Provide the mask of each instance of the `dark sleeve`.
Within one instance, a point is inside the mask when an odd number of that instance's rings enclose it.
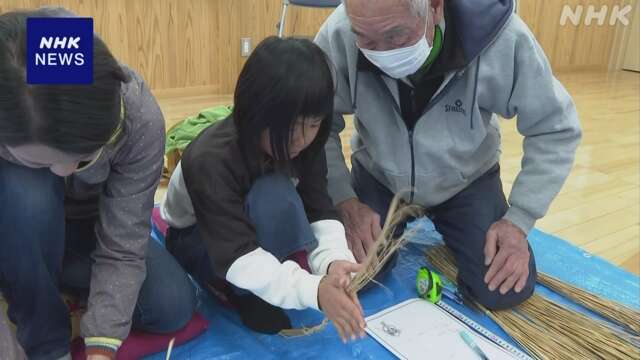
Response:
[[[327,175],[327,164],[325,151],[319,151],[314,157],[307,160],[301,168],[299,178],[299,183],[297,189],[304,205],[309,222],[312,223],[322,220],[340,220],[332,201],[328,193],[327,184],[328,186]]]
[[[235,260],[258,248],[255,229],[244,211],[244,196],[241,190],[239,175],[234,174],[230,161],[223,161],[214,165],[211,154],[202,153],[194,157],[188,156],[184,158],[182,163],[184,180],[193,206],[200,234],[206,246],[216,274],[224,278],[229,268]]]

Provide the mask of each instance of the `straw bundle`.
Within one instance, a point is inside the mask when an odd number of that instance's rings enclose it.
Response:
[[[631,359],[638,358],[640,351],[634,344],[638,344],[638,337],[626,334],[588,316],[555,303],[535,293],[530,299],[514,309],[503,311],[491,311],[478,304],[483,311],[535,357],[541,359],[559,360],[570,359]],[[387,261],[413,234],[409,231],[397,238],[393,237],[397,226],[403,223],[410,216],[420,216],[424,210],[417,206],[406,206],[396,197],[392,203],[383,231],[373,247],[378,250],[371,252],[365,262],[364,270],[354,277],[348,291],[354,294],[374,278]],[[600,314],[637,334],[639,317],[637,312],[574,287],[544,274],[539,274],[539,280],[553,290]],[[428,261],[445,276],[453,280],[458,276],[454,258],[445,246],[431,248],[427,253]],[[284,330],[280,334],[288,337],[309,335],[324,329],[328,323],[326,317],[321,324],[310,328]]]
[[[512,310],[500,311],[491,311],[478,304],[482,310],[534,356],[540,359],[630,359],[637,358],[639,351],[628,338],[605,325],[580,313],[555,303],[535,293],[531,298]],[[453,257],[445,246],[432,248],[427,251],[427,260],[444,275],[450,279],[456,279],[457,271]]]
[[[616,302],[601,297],[574,286],[544,273],[538,273],[538,282],[590,310],[600,315],[619,326],[623,328],[630,333],[636,335],[640,335],[640,312],[634,310]]]
[[[393,255],[398,250],[414,235],[415,231],[405,231],[401,236],[394,238],[397,228],[403,224],[409,217],[420,217],[423,213],[423,208],[415,205],[406,205],[402,203],[399,196],[396,196],[391,203],[386,220],[381,233],[372,248],[376,251],[371,251],[364,262],[364,269],[355,275],[350,284],[348,291],[350,293],[357,293],[370,281],[377,275],[386,263]]]
[[[363,263],[363,270],[357,273],[353,278],[347,290],[348,293],[354,294],[361,290],[368,282],[372,281],[396,251],[398,251],[414,233],[413,231],[405,231],[400,237],[393,238],[397,228],[405,222],[409,217],[420,217],[423,213],[423,208],[415,205],[403,205],[400,195],[396,195],[391,203],[386,220],[381,233],[372,248],[375,251],[370,251],[367,257]],[[282,330],[279,334],[286,337],[294,337],[305,336],[313,334],[323,330],[328,323],[328,319],[325,318],[320,324],[312,327],[307,327],[296,329],[290,329]]]

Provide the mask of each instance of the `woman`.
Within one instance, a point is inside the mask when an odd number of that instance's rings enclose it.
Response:
[[[60,286],[88,298],[88,309],[82,320],[81,329],[89,359],[115,358],[115,353],[132,326],[146,331],[162,333],[177,331],[188,322],[194,310],[195,294],[186,274],[170,255],[154,241],[150,241],[150,216],[163,162],[164,124],[162,115],[151,93],[137,74],[117,62],[100,39],[94,36],[94,83],[90,85],[30,85],[26,83],[25,61],[26,17],[66,17],[74,15],[61,8],[45,8],[34,11],[0,14],[0,203],[4,205],[0,211],[0,288],[9,305],[8,315],[17,327],[17,338],[30,359],[69,358],[70,321],[67,307],[59,295]]]
[[[243,68],[236,87],[234,111],[230,117],[206,129],[190,144],[172,177],[162,209],[163,218],[171,225],[166,245],[182,265],[205,287],[210,287],[219,279],[225,279],[232,284],[231,302],[236,305],[244,324],[258,332],[275,333],[292,325],[281,308],[296,309],[312,308],[321,309],[337,328],[343,340],[364,334],[364,321],[357,297],[345,293],[351,274],[360,269],[347,246],[344,228],[338,219],[327,192],[327,168],[324,150],[332,120],[334,87],[331,68],[323,52],[308,40],[268,38],[257,47]],[[286,260],[290,255],[306,250],[311,274],[295,262]]]

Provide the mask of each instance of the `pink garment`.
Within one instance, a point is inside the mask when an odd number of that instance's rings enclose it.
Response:
[[[158,206],[155,206],[152,212],[152,220],[155,225],[162,234],[162,235],[166,237],[166,234],[168,229],[168,225],[162,218],[160,214],[160,210]]]
[[[172,334],[153,334],[136,331],[132,331],[127,339],[124,341],[117,354],[117,360],[136,360],[155,353],[166,351],[171,340],[175,338],[174,347],[181,345],[195,338],[205,332],[209,326],[209,321],[197,312],[187,325],[182,329]],[[84,351],[84,341],[79,338],[72,342],[71,351],[73,360],[85,360],[86,358]]]

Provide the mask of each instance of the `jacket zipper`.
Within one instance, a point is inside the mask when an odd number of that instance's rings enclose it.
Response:
[[[409,129],[407,126],[408,134],[408,139],[410,147],[411,159],[411,176],[410,203],[413,203],[415,195],[415,161],[414,146],[413,135],[415,127],[417,125],[417,121],[413,128]],[[423,115],[427,112],[450,90],[452,86],[458,79],[461,73],[459,71],[445,86],[440,93],[438,93],[435,97],[431,99],[423,113]],[[395,110],[402,119],[402,112],[393,95],[386,84],[381,77],[377,77],[380,84],[387,92],[392,100],[393,105]]]
[[[410,198],[410,202],[408,203],[412,204],[414,200],[415,188],[415,159],[414,148],[413,135],[414,131],[412,128],[408,131],[408,138],[410,146],[411,160],[411,181]]]
[[[480,55],[478,55],[477,60],[475,75],[474,89],[473,96],[473,102],[472,106],[470,110],[471,114],[470,115],[470,129],[473,130],[474,128],[474,110],[477,103],[477,91],[479,75],[480,61]]]
[[[408,134],[408,138],[410,147],[411,159],[411,175],[410,177],[411,181],[410,204],[414,203],[415,193],[415,161],[414,142],[414,138],[413,136],[415,127],[416,127],[419,120],[414,124],[414,127],[410,129],[407,126]],[[440,98],[446,94],[452,86],[451,87],[452,83],[455,83],[458,78],[457,73],[454,78],[449,81],[445,86],[445,87],[436,97],[431,99],[427,106],[422,115],[423,115],[434,106]],[[400,111],[399,113],[401,117],[402,116]]]

